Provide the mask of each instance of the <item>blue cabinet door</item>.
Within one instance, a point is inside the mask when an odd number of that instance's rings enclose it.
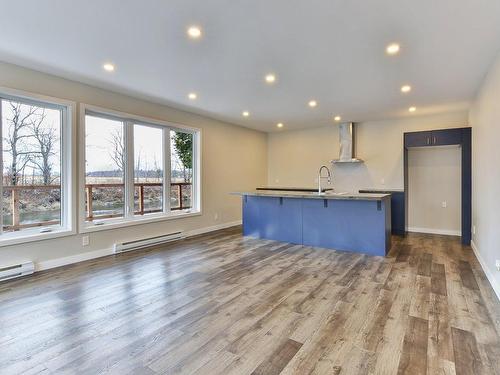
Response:
[[[420,132],[416,132],[406,133],[404,135],[404,145],[406,148],[411,147],[419,147],[430,146],[432,142],[432,132],[430,131],[424,131]]]
[[[462,129],[444,129],[442,130],[438,130],[432,131],[432,145],[438,146],[453,145],[458,145],[462,143]]]
[[[405,221],[406,217],[405,208],[405,192],[392,192],[391,195],[391,219],[392,233],[399,235],[404,235],[406,231]]]

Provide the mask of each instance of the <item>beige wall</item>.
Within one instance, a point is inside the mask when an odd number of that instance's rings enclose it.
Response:
[[[457,146],[447,147],[416,148],[410,150],[408,154],[408,198],[408,230],[418,232],[432,232],[451,235],[461,235],[461,148]],[[447,207],[442,207],[444,202]]]
[[[110,248],[114,242],[136,239],[180,230],[191,231],[234,222],[241,220],[241,206],[239,197],[228,195],[232,190],[251,189],[266,182],[267,162],[267,138],[266,134],[152,103],[75,82],[7,64],[0,63],[0,86],[12,88],[98,106],[128,113],[184,124],[202,129],[202,208],[203,214],[199,216],[100,232],[90,234],[90,247],[81,247],[81,235],[0,248],[0,264],[29,260],[40,262],[64,257],[75,256],[87,252]],[[218,220],[214,219],[217,212]]]
[[[363,188],[403,188],[403,132],[467,126],[467,113],[461,112],[430,116],[417,116],[405,119],[369,122],[357,124],[357,156],[366,162],[359,164],[338,164],[333,167],[333,187],[338,191],[355,192]],[[338,125],[303,130],[271,133],[268,142],[268,181],[271,186],[317,186],[317,178],[318,168],[323,164],[331,167],[330,160],[338,157],[339,150]],[[457,210],[455,206],[460,193],[460,183],[455,184],[434,186],[436,199],[430,203],[427,210],[409,210],[409,226],[444,232],[455,232],[461,229],[459,224],[457,228]],[[443,197],[449,197],[450,204],[447,209],[440,208]],[[430,193],[426,186],[424,191],[417,192],[416,197]],[[456,181],[456,169],[460,165],[455,162],[453,177]],[[431,222],[426,220],[430,217],[437,218]],[[426,184],[421,184],[414,187],[419,189]]]
[[[500,273],[495,266],[496,260],[500,260],[500,55],[499,55],[486,78],[470,113],[470,122],[473,128],[473,224],[476,230],[473,234],[473,241],[483,266],[490,281],[495,288],[500,299]]]
[[[403,188],[403,132],[467,126],[467,112],[454,113],[425,117],[413,117],[406,119],[368,122],[358,124],[357,131],[357,156],[364,159],[365,163],[336,165],[333,169],[334,175],[333,185],[336,190],[353,192],[363,188]],[[276,132],[269,135],[268,148],[268,183],[275,186],[316,186],[318,168],[323,164],[330,166],[329,161],[339,156],[338,125],[328,126],[294,131]]]

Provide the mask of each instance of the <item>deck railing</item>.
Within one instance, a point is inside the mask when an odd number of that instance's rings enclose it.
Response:
[[[48,191],[53,190],[60,190],[60,185],[16,185],[12,186],[3,186],[3,192],[11,192],[10,203],[11,208],[10,212],[12,224],[4,224],[2,228],[6,231],[15,231],[27,228],[54,225],[59,224],[59,220],[42,221],[31,223],[21,223],[21,214],[20,200],[21,192],[25,191],[42,190]],[[98,219],[103,219],[124,216],[121,214],[95,214],[93,206],[94,201],[92,198],[94,192],[98,189],[124,188],[124,184],[114,183],[95,183],[95,184],[85,184],[86,204],[86,220],[90,221]],[[145,206],[145,188],[163,187],[163,183],[155,183],[142,182],[134,184],[137,196],[138,209],[134,214],[141,215],[163,211],[161,209],[147,209]],[[171,191],[176,191],[176,198],[179,203],[178,206],[171,207],[171,210],[181,210],[191,208],[191,205],[185,205],[183,198],[183,190],[192,185],[191,183],[184,182],[182,183],[171,183]]]

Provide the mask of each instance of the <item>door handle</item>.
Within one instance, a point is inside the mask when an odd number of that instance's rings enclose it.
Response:
[[[436,144],[436,138],[434,135],[433,140],[433,144]]]
[[[427,140],[427,145],[430,145],[430,137],[428,137]]]

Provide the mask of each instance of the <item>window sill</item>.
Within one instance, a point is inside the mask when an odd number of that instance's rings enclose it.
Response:
[[[140,216],[132,218],[122,219],[105,219],[101,221],[102,225],[96,225],[93,223],[82,223],[80,233],[88,233],[101,231],[145,224],[165,221],[185,218],[197,216],[201,216],[201,210],[196,211],[186,212],[175,212],[168,214],[153,214],[145,216]]]
[[[4,233],[0,236],[0,247],[2,247],[32,242],[46,240],[63,237],[74,235],[76,234],[76,231],[74,230],[63,228],[54,229],[53,231],[45,233],[40,233],[39,228],[35,230],[27,230],[18,232]]]

